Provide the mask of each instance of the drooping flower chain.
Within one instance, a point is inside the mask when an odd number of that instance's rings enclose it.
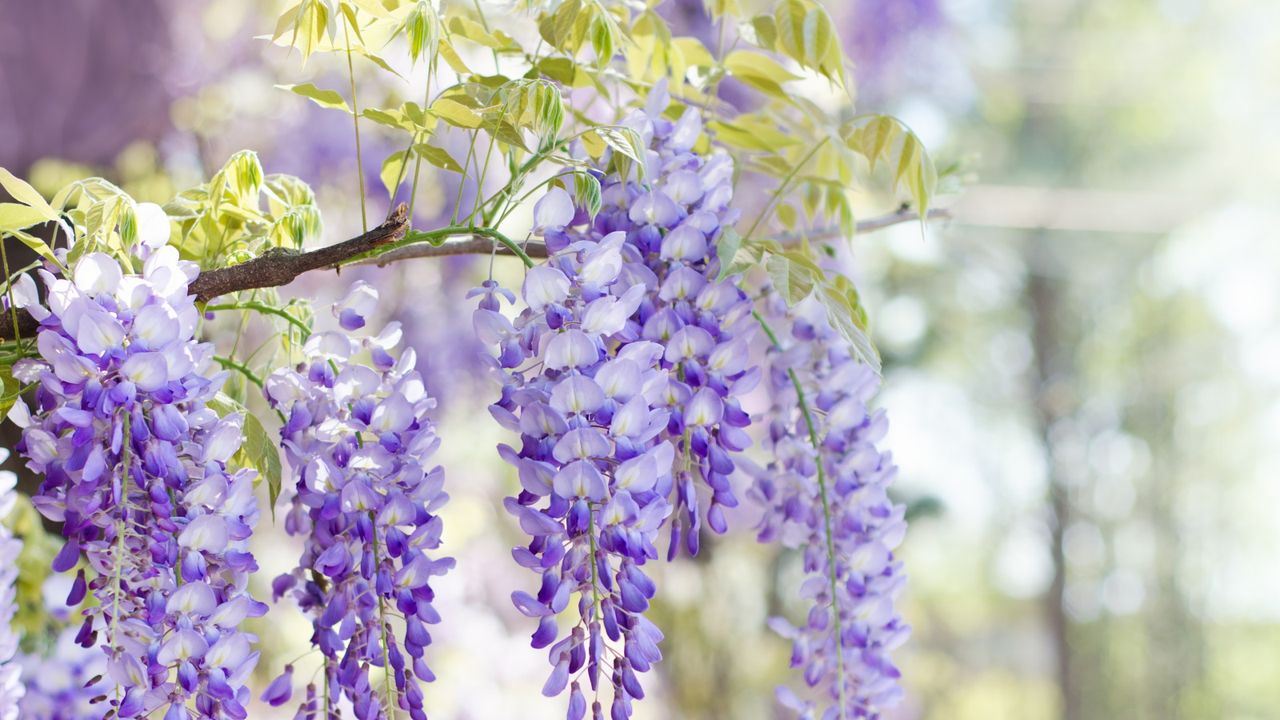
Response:
[[[108,704],[118,718],[145,716],[163,708],[165,720],[246,717],[246,680],[258,660],[254,637],[238,629],[242,619],[266,612],[246,591],[248,575],[258,567],[246,544],[258,517],[251,470],[228,473],[226,463],[241,445],[241,417],[219,417],[208,405],[226,376],[211,372],[212,347],[194,341],[197,313],[186,287],[197,271],[193,263],[181,262],[172,246],[146,252],[143,275],[124,274],[115,260],[101,253],[89,253],[75,266],[73,282],[44,273],[48,305],[34,303],[34,283],[20,289],[27,309],[41,322],[37,342],[41,360],[20,360],[13,372],[21,381],[37,383],[34,414],[19,402],[11,416],[25,429],[18,448],[44,480],[33,502],[46,517],[62,522],[67,542],[53,563],[59,573],[75,568],[83,556],[88,567],[79,569],[66,603],[77,606],[90,590],[99,603],[88,608],[76,641],[88,648],[98,643],[107,654]]]
[[[276,599],[289,593],[313,621],[312,643],[324,654],[323,689],[309,688],[299,716],[330,718],[344,694],[359,720],[387,717],[388,708],[401,708],[416,720],[424,720],[422,683],[434,680],[423,653],[431,638],[426,626],[439,622],[430,579],[454,566],[453,558],[432,559],[428,553],[440,547],[442,524],[436,512],[446,501],[442,468],[428,465],[439,443],[428,414],[435,406],[415,368],[415,351],[406,348],[397,362],[389,352],[400,342],[400,326],[394,322],[376,336],[353,337],[377,302],[376,290],[359,282],[334,310],[344,331],[312,334],[303,348],[307,359],[295,370],[279,370],[266,381],[266,397],[287,419],[281,432],[284,450],[297,479],[286,524],[287,533],[304,537],[304,550],[296,569],[273,582]],[[263,695],[273,706],[287,702],[292,692],[291,667]],[[378,688],[373,668],[387,670]],[[368,365],[355,359],[364,350],[371,356]],[[392,617],[403,618],[403,627],[391,624]]]
[[[674,125],[652,113],[638,113],[630,122],[653,144],[648,188],[614,177],[604,179],[606,208],[591,224],[563,190],[553,189],[539,203],[534,216],[552,254],[548,261],[530,271],[522,288],[526,308],[512,326],[499,314],[500,298],[516,299],[490,282],[474,293],[482,297],[475,321],[480,337],[495,346],[503,398],[490,409],[502,425],[521,434],[521,449],[499,448],[504,458],[518,469],[523,492],[506,503],[534,542],[513,552],[519,564],[543,573],[539,594],[514,593],[517,609],[540,622],[531,642],[535,648],[548,647],[553,670],[543,693],[556,696],[570,685],[569,720],[585,717],[587,701],[576,675],[584,672],[595,695],[591,714],[602,717],[599,675],[604,671],[613,685],[612,719],[628,718],[643,691],[636,676],[660,660],[661,631],[643,616],[656,589],[640,566],[657,556],[657,533],[672,513],[671,496],[683,518],[672,523],[669,557],[683,545],[696,554],[701,525],[695,476],[711,487],[712,499],[706,515],[713,530],[724,531],[723,507],[737,504],[727,480],[735,465],[726,450],[742,450],[750,443],[742,428],[750,422],[733,397],[755,381],[744,368],[750,303],[732,282],[716,280],[719,270],[711,247],[728,212],[730,166],[722,156],[707,160],[689,151],[702,130],[695,112]],[[577,594],[579,622],[562,639],[556,618]],[[661,92],[653,104],[666,106]],[[623,644],[621,654],[609,642]]]
[[[718,152],[705,156],[693,150],[702,132],[701,114],[689,107],[674,124],[660,115],[670,101],[663,83],[651,94],[646,110],[636,110],[627,120],[649,146],[644,184],[610,175],[603,179],[603,206],[587,234],[597,236],[623,230],[627,236],[623,283],[647,287],[633,320],[641,337],[664,345],[659,367],[669,371],[668,381],[656,400],[671,412],[663,438],[675,444],[678,452],[668,559],[675,557],[682,545],[691,556],[698,553],[703,519],[716,534],[727,530],[724,508],[739,504],[728,481],[735,468],[734,456],[752,443],[746,431],[751,421],[738,400],[759,382],[760,368],[748,367],[748,345],[757,327],[751,316],[751,303],[734,278],[720,278],[720,264],[715,248],[723,230],[738,220],[738,210],[731,208],[733,165],[729,155]],[[700,511],[699,486],[711,490],[705,510]],[[558,234],[553,230],[546,235],[549,246],[556,244]]]
[[[773,321],[782,334],[768,356],[769,387],[773,398],[767,443],[774,459],[763,472],[758,472],[751,494],[766,508],[759,527],[759,540],[801,549],[806,578],[799,593],[813,603],[804,626],[796,627],[780,617],[770,621],[773,629],[793,641],[792,666],[802,667],[805,683],[822,691],[829,701],[821,707],[784,687],[779,689],[779,700],[803,717],[845,720],[880,717],[881,710],[895,705],[900,698],[899,673],[888,654],[906,640],[910,630],[893,606],[906,578],[893,552],[905,534],[904,506],[891,501],[886,491],[897,473],[890,453],[875,448],[888,429],[884,410],[870,411],[867,404],[880,383],[874,370],[850,356],[846,342],[831,328],[821,310],[804,304],[786,313],[775,296],[771,305]]]

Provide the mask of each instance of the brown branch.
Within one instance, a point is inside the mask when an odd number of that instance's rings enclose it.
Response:
[[[358,260],[352,265],[376,265],[380,267],[402,260],[472,254],[486,254],[494,252],[499,255],[509,256],[513,254],[508,248],[486,237],[469,237],[449,240],[439,245],[421,244],[409,245],[395,249],[372,258]],[[872,232],[895,225],[920,220],[920,215],[913,211],[897,211],[858,222],[856,226],[856,233]],[[823,227],[807,233],[807,237],[812,240],[839,237],[842,233],[841,229]],[[528,256],[534,258],[547,258],[547,249],[544,243],[532,241],[523,246]],[[927,220],[951,219],[952,215],[948,209],[932,209],[927,214]],[[800,239],[801,233],[790,233],[773,238],[783,242]]]
[[[189,290],[200,303],[220,296],[243,290],[285,286],[301,274],[312,270],[336,268],[355,258],[400,239],[408,229],[407,207],[401,203],[384,223],[357,237],[322,248],[306,252],[283,249],[276,249],[244,263],[201,273],[190,285]],[[0,316],[0,340],[13,340],[19,335],[24,338],[34,337],[40,325],[29,313],[21,310],[18,314],[18,334],[14,332],[12,317],[7,312]]]
[[[322,248],[306,252],[279,250],[268,253],[241,264],[202,273],[191,284],[189,289],[198,302],[206,302],[213,298],[243,290],[284,286],[290,283],[300,274],[313,270],[335,268],[354,258],[400,239],[408,229],[407,208],[402,202],[385,222],[357,237]]]
[[[901,210],[870,218],[856,223],[855,235],[876,231],[900,224],[919,221],[921,217],[918,212],[910,210]],[[773,236],[772,239],[784,244],[804,238],[811,240],[823,240],[844,237],[844,232],[837,226],[816,228],[806,232],[797,231]],[[952,212],[945,208],[934,208],[927,212],[926,221],[952,219]]]
[[[477,236],[448,240],[439,245],[424,243],[403,246],[372,257],[361,256],[401,239],[408,229],[407,209],[401,203],[384,223],[357,237],[322,248],[306,252],[278,249],[247,262],[202,273],[190,284],[190,292],[201,302],[242,290],[285,286],[305,272],[348,265],[384,265],[408,259],[497,252],[501,255],[512,255],[510,249],[490,238]],[[897,224],[920,220],[920,215],[912,211],[901,211],[863,220],[857,224],[857,233],[874,231]],[[25,338],[33,337],[39,328],[39,323],[24,310],[18,313],[18,334]],[[10,313],[0,313],[0,340],[12,340],[16,338]],[[547,258],[547,248],[542,242],[530,242],[523,246],[528,256],[536,258]],[[839,228],[823,228],[807,233],[810,239],[839,237]],[[927,213],[928,220],[951,218],[950,211],[935,208]],[[791,235],[774,238],[785,242]]]

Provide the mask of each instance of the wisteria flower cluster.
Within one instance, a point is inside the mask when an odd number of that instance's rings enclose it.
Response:
[[[446,501],[442,468],[428,466],[440,442],[428,415],[435,405],[415,367],[415,351],[406,348],[397,361],[390,353],[402,338],[398,322],[389,325],[375,336],[353,337],[351,333],[363,327],[378,298],[375,289],[361,281],[333,309],[344,332],[314,333],[303,346],[307,359],[294,370],[279,370],[266,381],[267,400],[286,417],[281,442],[297,479],[285,530],[304,539],[304,550],[296,569],[273,582],[276,599],[288,593],[313,622],[312,643],[324,656],[322,689],[309,684],[299,716],[328,718],[344,695],[359,720],[388,717],[399,707],[416,720],[424,720],[422,683],[435,679],[423,653],[432,640],[427,626],[438,622],[431,579],[453,567],[454,559],[430,556],[441,543],[442,523],[436,512]],[[292,695],[292,666],[265,691],[264,699],[276,706],[286,703]],[[381,669],[381,688],[373,668]],[[357,360],[367,351],[368,363]]]
[[[635,110],[626,120],[648,146],[643,181],[613,176],[603,178],[603,208],[586,231],[587,237],[626,232],[623,285],[646,287],[632,320],[640,337],[665,346],[658,366],[667,372],[667,381],[653,399],[671,412],[663,438],[677,445],[681,459],[677,471],[668,558],[675,557],[682,545],[691,556],[698,553],[703,518],[716,534],[728,530],[723,508],[739,504],[728,479],[735,469],[734,455],[750,446],[750,417],[741,407],[740,398],[759,383],[760,368],[748,366],[750,342],[757,326],[751,315],[751,303],[736,277],[720,278],[720,265],[715,248],[722,232],[736,221],[740,213],[731,207],[733,162],[720,151],[705,156],[693,150],[703,132],[701,114],[689,107],[675,123],[662,116],[670,101],[664,82],[655,87],[644,110]],[[574,238],[573,227],[545,232],[549,248]],[[705,510],[700,513],[699,485],[710,490]]]
[[[604,712],[598,697],[602,671],[614,689],[609,714],[615,720],[632,716],[632,702],[645,696],[636,675],[659,660],[660,631],[643,615],[657,588],[641,567],[658,556],[658,534],[664,524],[670,525],[669,558],[683,547],[696,554],[702,522],[696,479],[710,489],[707,523],[717,532],[725,531],[723,508],[738,504],[728,480],[735,467],[730,452],[746,449],[748,417],[737,401],[758,377],[745,369],[750,303],[732,281],[721,281],[713,246],[718,231],[733,218],[729,209],[731,167],[725,157],[704,158],[691,150],[702,130],[697,114],[689,111],[676,124],[659,117],[667,97],[659,90],[649,111],[630,120],[653,147],[647,158],[649,184],[607,175],[603,195],[608,206],[592,221],[561,189],[552,189],[538,204],[534,215],[552,256],[528,273],[521,292],[526,308],[512,324],[500,312],[502,297],[514,304],[515,296],[490,282],[473,293],[481,298],[474,320],[479,336],[499,349],[493,364],[504,387],[491,412],[503,426],[521,435],[521,448],[500,447],[501,456],[518,469],[522,492],[506,504],[533,541],[513,552],[518,563],[542,574],[538,595],[516,592],[512,599],[521,612],[539,622],[531,644],[548,648],[553,670],[543,692],[552,697],[570,686],[568,720],[584,718],[588,704],[579,679],[584,672],[595,696],[590,709],[597,718]],[[576,595],[579,620],[565,635],[557,619]]]
[[[14,506],[16,477],[12,472],[0,472],[0,720],[16,720],[18,716],[18,704],[23,695],[23,685],[20,680],[20,668],[16,661],[18,646],[18,638],[12,627],[12,621],[17,611],[16,584],[18,573],[17,561],[23,544],[14,538],[3,522]],[[8,450],[0,449],[0,463],[9,456]]]
[[[66,603],[78,606],[90,591],[98,604],[89,606],[75,641],[85,647],[99,645],[105,651],[110,690],[102,701],[117,718],[145,717],[162,710],[165,720],[197,718],[245,718],[249,692],[244,682],[256,664],[255,638],[238,628],[244,619],[266,612],[246,591],[248,576],[258,567],[245,545],[258,518],[253,470],[228,471],[227,462],[241,445],[241,417],[220,417],[209,405],[225,376],[211,371],[211,346],[194,341],[198,314],[186,287],[197,271],[194,264],[180,261],[174,247],[142,247],[143,274],[125,274],[116,260],[99,252],[83,256],[69,281],[43,271],[48,299],[36,303],[34,284],[27,275],[19,298],[40,324],[37,341],[40,357],[15,364],[14,377],[36,385],[34,410],[19,402],[11,416],[24,430],[18,447],[30,468],[45,478],[33,502],[47,518],[62,522],[66,543],[52,564],[58,572],[77,570]]]
[[[910,630],[893,605],[905,582],[901,562],[893,555],[906,530],[904,505],[893,503],[886,491],[898,472],[890,453],[876,449],[888,429],[884,411],[866,407],[880,382],[872,368],[854,359],[820,309],[807,302],[786,313],[775,296],[771,307],[778,326],[790,329],[769,352],[768,369],[772,403],[767,443],[774,459],[765,470],[757,469],[752,495],[766,508],[757,533],[762,542],[776,542],[801,550],[806,578],[799,595],[812,602],[805,624],[798,627],[779,617],[770,626],[793,642],[792,666],[802,668],[805,682],[828,696],[825,711],[786,688],[779,688],[779,700],[805,718],[837,719],[876,718],[900,699],[899,673],[888,654],[906,640]]]

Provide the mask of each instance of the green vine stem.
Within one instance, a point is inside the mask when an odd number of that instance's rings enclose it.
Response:
[[[836,554],[833,525],[825,467],[821,454],[821,441],[818,435],[817,427],[800,380],[793,368],[787,368],[787,374],[797,394],[798,406],[805,421],[810,441],[817,455],[816,462],[817,475],[823,514],[825,541],[828,558],[828,571],[832,605],[833,629],[836,645],[837,685],[839,708],[839,720],[844,720],[846,705],[844,655],[842,647],[842,626],[839,610],[836,603],[838,580],[836,569]],[[752,314],[774,347],[780,351],[784,349],[774,331],[758,311],[753,310]]]

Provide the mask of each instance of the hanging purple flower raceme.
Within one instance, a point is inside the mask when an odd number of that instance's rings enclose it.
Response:
[[[768,371],[773,400],[768,437],[773,459],[766,469],[758,470],[751,495],[766,508],[759,527],[759,540],[801,549],[806,577],[799,594],[813,603],[804,626],[797,627],[778,617],[770,625],[793,642],[792,666],[803,668],[804,681],[827,696],[825,711],[786,688],[779,688],[779,700],[805,718],[839,719],[876,718],[900,699],[899,673],[888,654],[906,640],[910,632],[893,605],[907,579],[893,553],[905,534],[904,506],[891,501],[886,491],[897,473],[890,454],[875,448],[887,431],[886,413],[867,409],[880,381],[871,367],[853,358],[841,336],[831,328],[821,310],[806,303],[787,312],[775,296],[768,301],[778,329],[789,330],[769,352]]]
[[[226,376],[212,371],[212,347],[194,340],[198,316],[187,287],[198,271],[160,238],[159,248],[142,247],[143,274],[124,274],[115,258],[90,252],[77,263],[72,281],[42,273],[49,293],[45,305],[33,302],[34,284],[17,288],[25,306],[40,323],[37,340],[40,357],[15,364],[14,377],[36,384],[34,412],[19,402],[10,416],[24,428],[18,449],[44,480],[32,503],[48,518],[62,522],[66,543],[53,562],[56,572],[78,569],[66,603],[78,606],[90,591],[98,602],[88,607],[76,640],[83,647],[102,646],[110,685],[100,706],[125,719],[161,712],[166,720],[245,718],[249,692],[244,683],[257,661],[253,636],[239,630],[242,619],[266,612],[246,591],[248,575],[257,568],[246,543],[258,518],[252,470],[228,471],[227,463],[241,443],[241,417],[220,417],[208,406]]]
[[[403,709],[415,720],[424,720],[422,683],[434,680],[423,653],[432,640],[426,626],[439,622],[430,581],[454,566],[453,558],[433,558],[428,554],[440,546],[442,523],[436,512],[446,501],[442,468],[428,465],[440,442],[428,415],[435,405],[415,367],[415,352],[406,348],[398,361],[389,352],[400,342],[400,326],[394,322],[376,335],[354,336],[377,302],[376,290],[360,281],[333,310],[344,331],[312,334],[303,348],[307,359],[294,370],[279,370],[266,381],[266,398],[287,420],[282,430],[283,446],[297,479],[285,530],[305,538],[304,550],[297,569],[273,582],[277,600],[287,592],[312,619],[312,642],[324,655],[322,690],[309,686],[299,717],[336,717],[338,703],[345,695],[359,720],[388,717],[390,708]],[[263,699],[281,706],[292,697],[292,667],[268,687]],[[368,365],[355,358],[367,350]]]
[[[537,596],[521,591],[511,596],[520,612],[539,621],[531,645],[548,649],[552,671],[542,693],[554,697],[569,688],[568,720],[585,718],[590,691],[594,718],[605,712],[599,697],[602,682],[612,686],[611,718],[630,718],[633,701],[645,696],[637,676],[660,660],[661,631],[643,615],[656,588],[641,566],[657,557],[658,530],[671,511],[673,446],[661,438],[671,413],[657,402],[669,379],[661,364],[664,347],[641,338],[639,325],[632,319],[647,290],[643,283],[630,284],[623,268],[627,233],[615,232],[596,239],[581,235],[528,274],[523,286],[525,309],[513,324],[498,312],[502,296],[512,303],[515,297],[490,282],[474,293],[482,296],[474,324],[481,339],[499,348],[492,363],[503,388],[490,412],[503,426],[521,435],[520,447],[499,446],[500,455],[517,469],[523,491],[505,503],[533,542],[512,552],[518,563],[542,575]],[[559,190],[540,203],[539,220],[562,224],[574,215],[566,194]],[[578,621],[565,633],[556,618],[576,600]]]
[[[592,237],[625,231],[623,286],[642,284],[646,290],[632,319],[641,338],[664,345],[659,367],[669,371],[665,387],[655,397],[670,413],[663,438],[675,443],[678,453],[668,557],[675,557],[682,545],[690,555],[698,553],[703,518],[717,534],[727,530],[724,508],[739,504],[728,479],[735,469],[734,455],[750,446],[748,414],[742,409],[739,398],[759,383],[760,368],[748,366],[748,345],[757,327],[751,316],[751,304],[735,277],[721,278],[716,245],[723,231],[737,220],[738,212],[731,208],[733,163],[726,153],[701,154],[693,149],[702,134],[701,114],[689,107],[675,123],[661,116],[670,101],[663,83],[653,93],[645,110],[637,110],[626,120],[649,146],[643,183],[610,175],[603,179],[603,208],[585,234]],[[571,229],[546,233],[549,246],[558,246],[580,234]],[[705,512],[700,510],[699,486],[710,490]]]
[[[13,536],[3,522],[14,506],[16,477],[12,472],[0,471],[0,720],[17,720],[19,703],[23,695],[23,686],[20,680],[20,668],[17,663],[18,637],[12,626],[12,621],[17,611],[16,584],[18,573],[17,562],[23,544]],[[0,463],[8,458],[8,450],[0,447]]]
[[[717,533],[725,529],[723,508],[738,504],[727,479],[735,466],[729,453],[747,448],[749,419],[736,398],[758,381],[759,373],[744,366],[752,323],[749,301],[730,279],[721,281],[713,244],[724,226],[736,217],[730,209],[732,166],[726,156],[704,157],[691,151],[702,131],[695,111],[674,123],[659,117],[669,100],[661,87],[645,109],[627,120],[647,145],[645,184],[601,172],[604,208],[593,220],[560,188],[551,189],[535,207],[535,228],[544,236],[551,258],[528,273],[521,292],[526,308],[512,324],[499,311],[502,297],[514,304],[515,296],[490,282],[471,294],[482,297],[474,321],[479,336],[498,351],[492,362],[504,389],[490,411],[503,426],[522,435],[520,450],[501,446],[500,454],[518,470],[523,492],[506,504],[534,541],[513,551],[518,563],[543,574],[537,597],[520,591],[512,596],[519,611],[540,621],[531,641],[535,648],[548,647],[553,671],[543,693],[556,696],[570,686],[569,720],[583,718],[588,708],[580,677],[585,673],[594,696],[592,716],[603,716],[599,692],[602,671],[614,687],[609,713],[614,720],[631,717],[631,702],[644,696],[637,675],[659,660],[661,633],[643,614],[657,589],[640,566],[657,557],[658,532],[676,508],[668,554],[672,558],[682,545],[696,554],[702,520],[696,478],[710,488],[711,500],[704,517]],[[559,631],[556,619],[576,594],[579,620],[565,635]]]

